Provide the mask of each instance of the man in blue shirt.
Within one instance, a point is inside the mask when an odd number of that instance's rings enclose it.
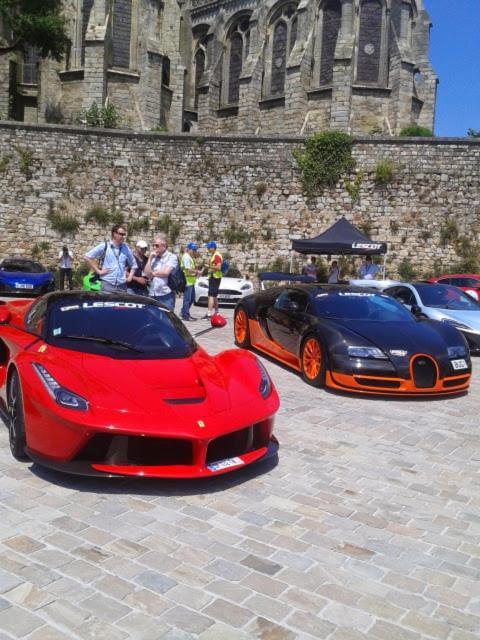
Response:
[[[128,246],[124,243],[126,232],[123,226],[117,224],[112,228],[111,235],[111,240],[101,243],[86,253],[84,257],[90,268],[93,271],[100,277],[102,291],[106,292],[127,291],[127,268],[136,269],[136,262],[132,253]]]
[[[364,279],[371,280],[375,279],[379,270],[378,266],[372,262],[371,256],[367,255],[364,261],[360,267],[358,274],[360,279]]]

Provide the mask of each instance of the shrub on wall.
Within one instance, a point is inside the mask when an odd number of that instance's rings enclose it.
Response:
[[[96,102],[93,102],[89,108],[82,111],[80,113],[77,117],[77,121],[81,124],[85,124],[90,127],[94,127],[113,128],[117,127],[119,118],[116,110],[113,104],[109,103],[99,108]]]
[[[128,221],[128,231],[130,235],[135,234],[141,232],[148,232],[150,227],[150,223],[148,218],[144,217],[139,219]]]
[[[342,176],[352,170],[355,164],[352,154],[353,139],[348,135],[340,132],[328,131],[310,137],[305,140],[305,152],[303,153],[299,150],[294,150],[293,154],[301,171],[302,180],[305,192],[309,197],[322,192],[324,188],[335,185]]]
[[[155,231],[159,231],[164,233],[167,235],[170,246],[171,245],[175,244],[180,232],[181,228],[181,224],[173,221],[171,217],[167,214],[158,219],[155,225]]]
[[[79,229],[80,224],[76,217],[58,212],[54,208],[53,202],[50,201],[49,206],[49,211],[47,215],[47,219],[53,229],[62,235],[69,234],[74,234]]]
[[[395,164],[392,160],[388,159],[382,159],[377,162],[375,173],[375,181],[377,185],[385,185],[392,182],[394,178],[395,172]]]
[[[417,277],[417,273],[412,264],[409,258],[403,258],[403,259],[398,268],[398,272],[400,279],[407,282],[413,280]]]
[[[427,128],[417,125],[412,125],[402,129],[400,133],[400,137],[433,137],[433,131]]]
[[[102,226],[107,226],[111,221],[111,216],[109,211],[105,208],[100,205],[93,205],[87,212],[85,216],[85,222],[93,221]]]

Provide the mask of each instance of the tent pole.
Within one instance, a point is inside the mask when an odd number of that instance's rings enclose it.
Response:
[[[387,252],[386,252],[383,257],[383,278],[385,281],[386,268]]]
[[[291,249],[290,252],[290,264],[289,273],[292,273],[293,261],[293,253]]]

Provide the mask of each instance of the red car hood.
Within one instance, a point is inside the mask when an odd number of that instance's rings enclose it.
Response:
[[[92,383],[89,389],[88,398],[92,406],[104,409],[114,409],[118,411],[140,411],[144,413],[159,413],[159,403],[164,402],[173,409],[177,406],[182,408],[182,414],[187,405],[195,406],[198,402],[209,403],[213,392],[215,399],[215,412],[230,409],[230,401],[225,379],[213,359],[205,354],[197,353],[189,358],[166,360],[131,360],[127,361],[104,358],[99,363],[99,357],[84,354],[82,360],[82,369]]]

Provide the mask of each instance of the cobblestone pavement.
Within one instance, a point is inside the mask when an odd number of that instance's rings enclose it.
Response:
[[[245,469],[238,473],[201,482],[141,481],[71,477],[13,461],[9,454],[6,429],[0,432],[0,638],[27,638],[33,640],[87,639],[173,639],[232,640],[243,639],[414,640],[419,639],[478,640],[480,633],[480,456],[479,423],[480,359],[476,359],[472,391],[464,397],[435,400],[394,400],[350,397],[310,388],[297,375],[265,360],[282,398],[276,429],[281,445],[278,465]],[[228,327],[205,335],[198,340],[212,352],[233,346],[231,321]],[[198,321],[191,329],[204,328],[207,323]]]

